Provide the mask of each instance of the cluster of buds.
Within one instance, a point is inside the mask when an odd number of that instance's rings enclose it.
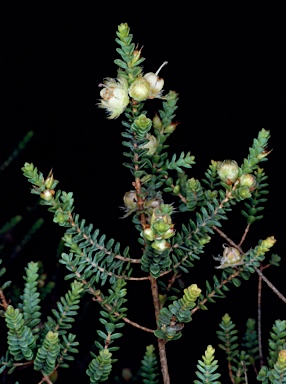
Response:
[[[226,244],[223,244],[224,251],[223,252],[223,256],[213,257],[215,260],[220,261],[220,265],[215,268],[220,269],[221,269],[229,267],[233,267],[238,266],[243,264],[243,256],[239,251],[238,249],[234,247],[230,247]]]
[[[154,209],[150,219],[150,223],[146,224],[142,234],[145,239],[151,243],[152,248],[159,252],[163,252],[171,247],[171,244],[167,240],[172,237],[175,233],[174,224],[172,223],[171,214],[173,209],[172,206],[165,204],[161,204],[159,209]]]
[[[251,174],[247,173],[248,174],[242,174],[239,178],[239,168],[237,163],[233,160],[225,160],[222,162],[218,162],[217,171],[220,178],[222,182],[226,183],[227,185],[231,185],[238,181],[237,187],[234,193],[234,197],[238,200],[242,200],[251,197],[251,192],[255,189],[257,184],[255,176]]]

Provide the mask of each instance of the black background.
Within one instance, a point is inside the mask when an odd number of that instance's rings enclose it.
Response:
[[[120,241],[122,246],[133,245],[134,255],[138,249],[136,240],[131,240],[135,232],[129,219],[120,220],[123,193],[133,188],[131,175],[122,165],[121,126],[120,119],[108,121],[103,110],[97,109],[100,89],[98,85],[106,77],[116,77],[116,67],[112,60],[117,58],[115,36],[118,24],[127,21],[134,36],[133,42],[143,46],[144,72],[155,72],[166,59],[169,64],[159,73],[165,80],[165,92],[171,89],[179,92],[178,128],[169,140],[171,154],[190,151],[196,158],[196,164],[190,172],[190,177],[202,178],[211,160],[234,159],[241,163],[262,127],[271,131],[269,149],[273,149],[268,162],[261,163],[269,177],[269,197],[263,220],[254,224],[245,243],[245,249],[255,246],[260,239],[273,235],[278,240],[272,251],[282,256],[281,270],[273,267],[264,273],[285,295],[285,233],[283,219],[285,215],[284,180],[285,176],[284,135],[285,90],[283,51],[283,23],[282,10],[274,7],[208,6],[195,6],[178,0],[171,7],[167,3],[138,1],[104,2],[74,4],[50,2],[12,4],[4,9],[1,50],[3,67],[1,77],[2,87],[1,160],[5,160],[27,132],[32,129],[35,135],[25,150],[2,174],[1,203],[1,223],[35,202],[35,196],[29,194],[29,185],[22,175],[21,168],[25,162],[32,162],[46,176],[52,167],[55,178],[60,180],[59,189],[74,192],[76,212],[108,236]],[[235,323],[241,324],[240,337],[247,317],[257,318],[257,275],[238,289],[232,288],[227,298],[209,306],[209,311],[196,313],[192,322],[186,326],[181,339],[167,345],[171,383],[191,383],[194,378],[195,365],[209,343],[216,347],[222,373],[227,371],[223,353],[218,348],[215,332],[224,313],[228,312]],[[31,260],[45,259],[47,271],[51,273],[57,246],[64,231],[51,222],[51,217],[42,206],[36,213],[46,219],[33,244],[24,248],[15,261],[7,261],[7,270],[21,279],[25,265]],[[126,365],[138,370],[146,345],[155,342],[153,338],[127,325],[124,338],[119,340],[120,350],[113,355],[121,361],[116,364],[114,374]],[[154,324],[149,285],[143,282],[137,291],[135,283],[129,282],[130,319],[152,328]],[[285,304],[265,285],[263,292],[264,338],[267,343],[268,333],[275,319],[285,319]],[[204,283],[206,278],[211,279],[214,266],[212,254],[222,253],[223,239],[216,238],[212,247],[208,247],[195,272],[184,278],[186,283]],[[224,224],[223,229],[235,242],[239,242],[245,227],[245,221],[237,209],[230,214],[230,221]],[[95,330],[98,323],[96,311],[89,305],[89,329],[81,340],[82,347],[96,338]],[[82,366],[76,362],[72,364],[72,378],[80,377],[81,383],[88,382],[79,369],[85,370],[90,357],[86,357]],[[145,103],[153,111],[160,108],[160,100]],[[63,382],[66,373],[60,371],[59,383]],[[227,375],[221,382],[228,382]]]

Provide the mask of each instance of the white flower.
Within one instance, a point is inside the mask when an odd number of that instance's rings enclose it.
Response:
[[[162,95],[162,91],[164,84],[164,79],[160,78],[159,77],[158,75],[151,72],[144,74],[144,78],[146,79],[150,86],[149,99],[158,98]]]
[[[117,118],[118,116],[124,112],[129,103],[128,90],[128,85],[127,81],[123,78],[117,79],[110,78],[106,78],[103,84],[98,85],[104,88],[100,91],[100,95],[102,98],[98,104],[100,108],[105,108],[108,114],[109,114],[108,118],[111,119]]]
[[[148,82],[150,86],[149,100],[150,99],[156,98],[160,98],[161,97],[164,84],[164,79],[160,78],[159,78],[158,74],[163,67],[169,62],[165,61],[155,73],[150,72],[145,74],[144,77]]]
[[[243,255],[241,254],[240,253],[238,249],[234,247],[228,247],[225,243],[223,246],[224,250],[223,252],[223,256],[213,257],[216,260],[220,261],[220,265],[214,268],[221,269],[229,267],[233,267],[238,266],[243,264]]]

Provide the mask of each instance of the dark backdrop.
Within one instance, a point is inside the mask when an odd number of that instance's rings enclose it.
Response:
[[[137,244],[132,238],[134,231],[129,219],[121,220],[122,212],[120,208],[124,193],[132,188],[131,174],[123,166],[120,119],[108,122],[103,111],[97,108],[99,93],[98,85],[104,77],[116,77],[116,67],[112,61],[119,56],[116,52],[115,34],[118,24],[127,21],[134,36],[133,42],[143,46],[144,72],[156,71],[164,60],[169,61],[160,74],[165,80],[165,90],[173,89],[179,93],[179,107],[177,117],[180,124],[170,141],[170,151],[178,154],[189,151],[196,156],[196,164],[190,172],[191,177],[202,178],[211,160],[235,159],[241,163],[261,127],[271,131],[270,147],[273,151],[263,166],[269,177],[270,190],[264,220],[254,225],[246,242],[245,247],[255,246],[259,239],[274,235],[278,242],[272,251],[282,256],[281,269],[271,268],[265,274],[285,294],[285,234],[283,221],[285,214],[284,181],[285,174],[284,147],[284,94],[283,29],[281,9],[241,6],[194,6],[178,0],[172,5],[139,1],[103,2],[73,4],[48,2],[11,4],[3,10],[2,53],[2,87],[1,160],[5,160],[27,131],[33,130],[34,136],[27,148],[2,175],[1,223],[18,213],[23,213],[23,204],[33,206],[36,197],[29,193],[29,186],[20,169],[26,161],[34,163],[45,176],[52,167],[61,190],[74,192],[76,212],[109,237],[120,239],[123,246]],[[247,317],[257,317],[257,277],[253,276],[241,289],[232,289],[227,298],[209,306],[209,312],[196,313],[192,323],[185,327],[183,338],[167,345],[172,383],[192,383],[196,362],[209,344],[217,345],[215,334],[218,323],[225,312],[229,312],[235,322],[244,325]],[[51,216],[43,207],[36,213],[46,219],[33,244],[23,249],[16,259],[7,263],[7,268],[20,278],[27,261],[43,259],[48,272],[52,273],[57,246],[63,231],[51,222]],[[147,344],[153,343],[153,339],[126,325],[126,334],[115,357],[122,359],[122,365],[116,365],[116,373],[125,365],[137,370]],[[145,314],[152,310],[149,287],[146,282],[139,291],[130,283],[129,301],[135,313],[130,310],[130,319],[154,327],[152,316]],[[285,319],[285,305],[265,286],[263,292],[263,304],[265,341],[274,319]],[[199,269],[194,276],[185,277],[186,282],[198,283],[213,273],[213,263],[211,255],[221,253],[223,240],[217,239],[213,248],[206,248],[207,258],[202,258]],[[245,226],[245,220],[234,212],[231,216],[230,229],[226,223],[223,228],[238,243]],[[93,340],[97,335],[85,333],[80,346]],[[90,325],[98,324],[94,309],[90,307]],[[217,349],[222,371],[226,368],[222,353]],[[74,362],[73,379],[79,371],[79,364]],[[146,103],[160,109],[160,100]]]

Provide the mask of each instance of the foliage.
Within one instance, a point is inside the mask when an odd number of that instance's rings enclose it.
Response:
[[[137,375],[125,370],[122,379],[116,376],[116,382],[141,380],[144,384],[170,383],[166,350],[166,344],[182,337],[184,329],[198,310],[206,310],[208,305],[226,297],[230,286],[239,287],[256,272],[265,279],[261,271],[270,265],[279,267],[280,255],[271,254],[267,265],[263,264],[277,239],[270,235],[244,252],[242,245],[251,225],[261,219],[268,190],[267,177],[260,163],[267,161],[270,131],[260,129],[241,165],[234,160],[212,161],[201,180],[189,176],[188,172],[196,162],[190,151],[169,155],[167,142],[179,123],[175,120],[179,94],[172,90],[163,94],[164,80],[157,75],[166,63],[157,71],[143,74],[141,50],[132,41],[133,37],[126,22],[118,26],[116,42],[119,46],[116,51],[121,57],[114,61],[118,68],[117,79],[106,78],[101,85],[99,107],[106,110],[108,119],[116,119],[123,115],[121,132],[125,161],[122,165],[131,173],[133,189],[124,194],[124,218],[130,217],[135,227],[140,248],[135,250],[104,234],[76,213],[73,193],[60,190],[52,170],[46,177],[33,163],[26,162],[22,168],[23,174],[32,186],[31,193],[37,196],[37,202],[51,213],[53,222],[61,227],[64,250],[59,253],[58,264],[63,270],[63,280],[72,282],[48,309],[43,304],[51,289],[42,272],[43,266],[40,261],[30,261],[25,269],[24,288],[11,299],[10,280],[1,282],[0,289],[2,312],[6,325],[6,349],[0,360],[0,374],[10,375],[19,368],[29,368],[36,372],[41,383],[57,381],[59,370],[68,367],[80,350],[74,323],[81,316],[80,309],[84,307],[84,300],[98,305],[98,323],[91,326],[96,330],[96,338],[93,342],[88,363],[85,362],[85,375],[91,383],[100,383],[111,379],[125,324],[129,324],[152,335],[157,348],[152,344],[147,346]],[[234,384],[247,382],[247,374],[251,366],[257,374],[256,364],[260,355],[259,338],[255,319],[248,319],[242,343],[238,342],[237,330],[229,315],[224,314],[217,335],[221,342],[218,346],[225,351],[230,380]],[[285,369],[286,331],[285,320],[276,320],[269,342],[268,366],[262,366],[257,376],[258,382],[285,383]],[[154,313],[155,330],[130,320],[127,305],[129,281],[150,281]],[[193,271],[217,232],[225,241],[223,255],[213,258],[219,262],[218,271],[200,287],[192,282],[186,288],[178,283],[181,276]],[[214,356],[215,349],[209,344],[197,366],[195,384],[204,383],[219,384],[218,362]],[[221,231],[222,221],[227,221],[233,208],[240,204],[245,207],[240,211],[246,219],[246,232],[239,245]],[[43,223],[43,219],[38,219],[26,233],[17,246],[21,248],[31,241]],[[0,235],[5,235],[21,221],[22,217],[18,215],[7,220],[0,230]],[[158,98],[162,105],[152,119],[148,115],[144,104]],[[181,227],[175,225],[173,214],[178,212],[183,218]],[[32,135],[29,133],[17,148],[24,147]],[[283,296],[272,285],[274,292],[285,301]],[[159,357],[162,375],[159,375],[157,356]],[[4,266],[0,271],[1,278],[7,272]],[[1,171],[9,165],[10,160],[3,164]],[[11,159],[18,155],[14,150]],[[5,242],[0,249],[5,249]]]

